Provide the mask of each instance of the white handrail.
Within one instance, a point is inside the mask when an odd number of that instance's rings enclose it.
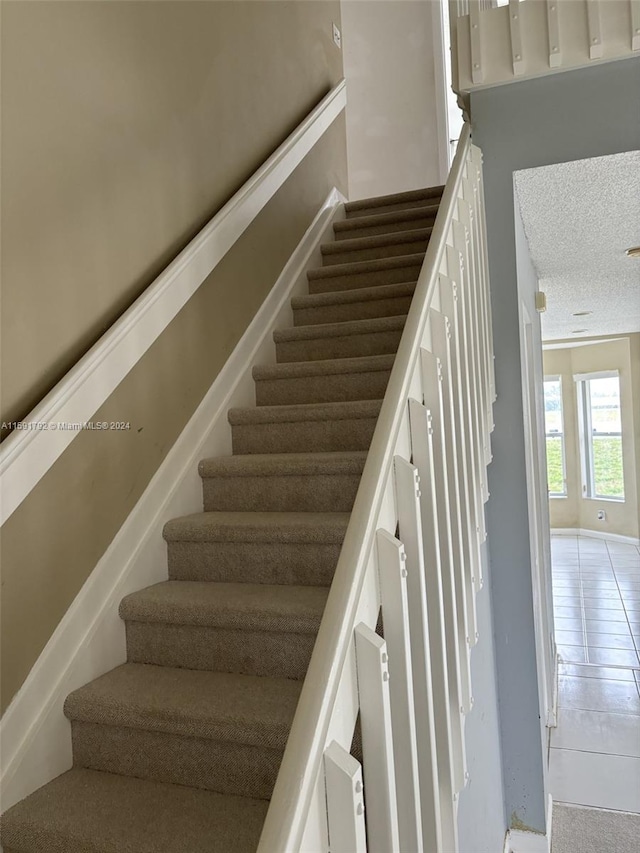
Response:
[[[370,554],[374,544],[378,520],[409,392],[440,270],[447,246],[447,236],[454,216],[470,150],[470,129],[467,123],[463,130],[441,202],[367,458],[330,592],[258,848],[259,853],[291,853],[299,851],[318,774],[321,770],[332,713],[348,651],[352,641],[356,615]]]
[[[293,132],[205,226],[188,245],[22,422],[25,428],[15,430],[0,446],[0,526],[6,521],[80,432],[80,425],[87,423],[197,290],[326,131],[346,106],[346,82],[344,78],[326,95]]]

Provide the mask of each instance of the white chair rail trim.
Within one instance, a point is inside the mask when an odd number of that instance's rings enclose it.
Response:
[[[341,80],[285,141],[106,333],[66,375],[24,421],[35,426],[14,431],[0,447],[0,526],[7,520],[78,434],[75,429],[38,428],[38,424],[82,424],[87,423],[160,335],[323,135],[346,106],[346,80]]]

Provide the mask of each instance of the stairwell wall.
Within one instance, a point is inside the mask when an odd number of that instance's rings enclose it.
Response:
[[[342,59],[331,39],[331,21],[340,21],[339,1],[290,4],[283,2],[31,3],[2,3],[3,237],[2,278],[2,418],[20,420],[238,188],[342,75]],[[8,705],[57,625],[240,339],[331,187],[346,190],[345,126],[341,115],[175,319],[97,413],[93,420],[129,422],[129,430],[81,433],[2,528],[2,710]]]
[[[519,292],[515,234],[513,174],[517,170],[640,148],[640,128],[634,108],[640,83],[640,59],[635,58],[475,92],[471,94],[472,139],[483,151],[488,244],[497,392],[494,412],[496,427],[492,437],[493,461],[489,469],[488,526],[503,778],[507,822],[510,827],[546,833],[544,781],[540,768],[541,736],[537,708],[532,716],[529,700],[531,692],[530,678],[536,651],[531,621],[523,625],[521,613],[531,611],[533,600],[523,418],[523,391],[519,313],[521,300],[533,301],[533,288],[527,293]],[[535,377],[540,399],[542,395],[542,365]]]

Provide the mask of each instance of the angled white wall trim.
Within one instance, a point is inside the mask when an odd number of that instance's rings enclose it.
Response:
[[[78,434],[80,430],[58,429],[58,424],[84,424],[91,418],[193,295],[215,267],[293,172],[346,106],[346,80],[341,80],[298,127],[120,318],[66,375],[23,422],[33,426],[15,430],[0,447],[0,525],[5,522]]]
[[[574,528],[551,528],[551,534],[559,536],[581,536],[589,538],[605,539],[610,541],[633,545],[640,546],[640,539],[624,535],[586,529]]]
[[[251,374],[254,363],[275,363],[275,346],[272,339],[272,330],[293,324],[289,297],[306,292],[306,270],[322,264],[320,244],[330,238],[332,223],[343,214],[341,194],[334,188],[323,204],[266,299],[199,406],[50,639],[25,682],[0,721],[1,768],[0,797],[4,810],[72,765],[70,729],[62,711],[66,694],[126,660],[124,625],[117,614],[121,598],[129,593],[167,578],[166,552],[161,530],[169,518],[202,510],[202,487],[197,468],[200,458],[231,453],[231,433],[226,414],[229,407],[255,405],[255,388]]]

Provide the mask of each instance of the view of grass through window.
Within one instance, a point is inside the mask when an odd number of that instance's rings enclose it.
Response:
[[[621,427],[620,392],[619,378],[617,376],[588,379],[588,394],[591,446],[592,497],[624,497],[623,463]]]
[[[564,461],[564,443],[562,409],[562,396],[560,379],[549,379],[544,381],[545,426],[546,440],[548,489],[551,495],[566,495],[566,479]]]

